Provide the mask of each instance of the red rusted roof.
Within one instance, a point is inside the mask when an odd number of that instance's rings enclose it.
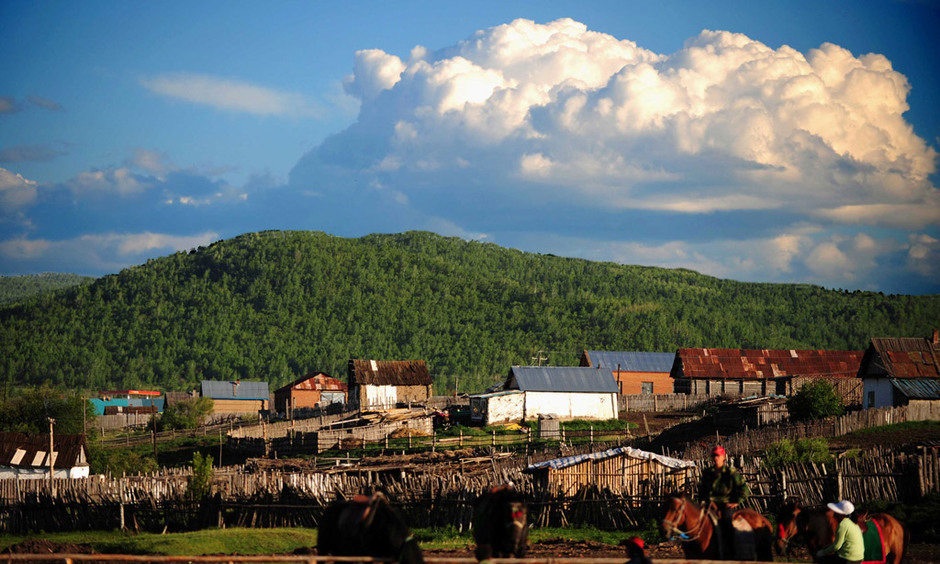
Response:
[[[399,386],[432,385],[433,381],[424,360],[408,361],[384,361],[351,359],[348,366],[349,384],[370,385],[390,385]]]
[[[673,378],[728,379],[760,380],[788,376],[809,376],[856,377],[863,355],[862,351],[734,349],[698,348],[685,348],[678,351],[678,361],[675,365],[671,374]]]
[[[285,393],[291,390],[310,390],[333,391],[347,391],[347,384],[322,372],[312,373],[298,379],[293,382],[282,387],[275,391],[276,394]]]
[[[940,342],[935,331],[933,338],[873,338],[869,347],[866,351],[861,368],[858,373],[859,377],[881,377],[886,376],[905,379],[920,378],[940,378]]]
[[[0,466],[32,468],[48,468],[49,434],[30,435],[14,432],[0,432]],[[85,436],[80,434],[53,434],[56,456],[53,462],[54,468],[69,468],[88,465],[87,456],[87,447]]]

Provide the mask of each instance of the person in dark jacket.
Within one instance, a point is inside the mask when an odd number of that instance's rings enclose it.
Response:
[[[715,536],[718,543],[719,553],[723,559],[729,557],[733,554],[732,545],[733,532],[732,521],[734,513],[750,497],[750,491],[743,477],[739,471],[726,463],[727,459],[726,450],[719,444],[713,449],[712,454],[714,465],[703,470],[699,488],[699,499],[707,504],[714,503],[720,515],[719,524],[719,532]]]

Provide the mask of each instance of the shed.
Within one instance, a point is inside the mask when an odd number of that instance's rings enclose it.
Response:
[[[424,360],[398,361],[386,361],[351,359],[348,365],[348,401],[351,407],[361,409],[372,409],[393,408],[401,404],[426,403],[431,396],[433,380]]]
[[[549,495],[574,496],[583,488],[591,486],[609,491],[616,495],[647,498],[660,497],[670,492],[686,489],[695,465],[693,461],[677,459],[630,447],[618,447],[603,451],[560,458],[529,465],[524,471],[533,475],[535,489]]]
[[[96,416],[115,413],[146,413],[163,412],[164,400],[162,392],[156,391],[134,390],[116,390],[114,391],[100,391],[97,398],[93,398],[89,400],[94,407]]]
[[[683,348],[677,352],[671,372],[676,393],[735,396],[770,395],[792,396],[807,381],[824,379],[832,383],[847,404],[859,404],[861,397],[861,389],[854,377],[861,363],[863,351],[736,349],[698,348]]]
[[[772,395],[727,400],[717,404],[717,412],[714,416],[715,423],[719,431],[728,434],[747,428],[751,429],[781,421],[789,417],[789,412],[786,405],[787,397]]]
[[[504,386],[505,390],[519,390],[525,393],[523,419],[534,419],[543,414],[552,414],[561,420],[578,418],[603,420],[618,418],[618,386],[610,372],[589,367],[513,366],[510,371]]]
[[[267,382],[257,381],[210,381],[202,380],[201,385],[202,397],[213,399],[213,414],[256,414],[269,408],[270,398]]]
[[[857,375],[862,383],[864,408],[897,406],[920,402],[940,402],[940,333],[935,329],[931,338],[873,338],[865,353]]]
[[[50,442],[48,434],[29,435],[15,432],[0,432],[0,479],[40,479],[49,477],[49,450]],[[89,476],[88,450],[85,435],[77,434],[54,434],[52,454],[54,478],[85,478]]]
[[[662,394],[673,393],[673,382],[670,373],[676,356],[674,352],[600,351],[583,350],[579,366],[611,371],[618,384],[620,395],[637,394]]]
[[[324,408],[333,403],[346,403],[347,384],[322,372],[308,374],[274,391],[275,410],[284,414],[290,409],[298,409],[319,407]]]
[[[503,423],[518,422],[524,420],[525,404],[525,393],[520,390],[508,390],[498,392],[474,395],[470,396],[471,423],[485,426]]]

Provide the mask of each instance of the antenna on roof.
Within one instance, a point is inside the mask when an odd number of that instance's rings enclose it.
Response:
[[[541,365],[541,361],[546,360],[547,362],[548,358],[547,357],[543,357],[542,354],[543,350],[539,350],[537,351],[537,355],[536,357],[532,357],[532,360],[537,362],[537,366],[540,367]]]

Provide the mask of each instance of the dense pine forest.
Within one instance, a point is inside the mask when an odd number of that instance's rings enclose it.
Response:
[[[743,283],[713,278],[690,271],[623,265],[528,253],[488,244],[418,232],[347,239],[316,232],[264,232],[249,234],[155,260],[94,281],[0,307],[0,378],[9,386],[46,384],[84,390],[127,388],[182,390],[195,388],[201,379],[248,379],[268,381],[273,389],[314,370],[345,378],[348,358],[425,359],[435,377],[436,393],[452,393],[458,377],[460,391],[478,392],[505,375],[512,364],[530,364],[539,352],[553,365],[575,364],[583,349],[673,351],[680,347],[863,349],[872,336],[927,336],[940,322],[940,296],[913,296],[827,290],[817,286]]]
[[[81,276],[73,274],[49,273],[41,273],[43,274],[16,276],[0,276],[0,304],[10,303],[23,301],[36,295],[55,290],[93,282],[94,278]]]

